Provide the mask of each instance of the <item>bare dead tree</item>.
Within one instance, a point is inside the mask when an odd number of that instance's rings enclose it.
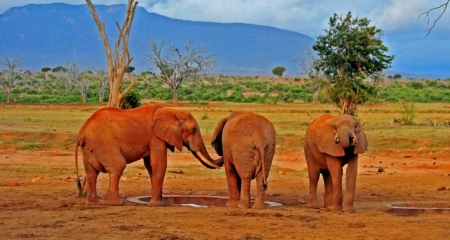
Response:
[[[428,36],[431,32],[431,31],[435,26],[436,24],[441,18],[446,11],[450,0],[447,0],[447,1],[439,6],[431,8],[430,10],[426,11],[419,15],[418,19],[422,17],[424,17],[427,21],[427,27],[426,32],[427,32],[426,36]],[[441,12],[432,22],[430,26],[430,15],[433,11],[437,11],[435,10],[441,10]]]
[[[66,62],[64,67],[60,70],[62,71],[55,72],[55,76],[56,75],[61,78],[64,83],[66,93],[72,91],[73,87],[73,80],[69,77],[67,76],[69,75],[67,67],[69,63],[70,62]]]
[[[208,49],[204,47],[196,48],[192,47],[194,41],[189,39],[181,51],[170,43],[167,51],[163,53],[164,47],[165,47],[164,42],[157,44],[153,40],[149,40],[148,44],[151,50],[151,53],[145,56],[161,71],[160,76],[164,82],[171,87],[173,96],[173,103],[178,104],[178,90],[183,81],[184,81],[191,77],[197,77],[202,74],[206,73],[214,68],[216,63],[214,57],[211,55],[205,55]]]
[[[99,102],[103,102],[104,97],[106,88],[108,81],[108,76],[105,72],[101,71],[98,75],[99,81],[99,87],[98,96]]]
[[[18,57],[15,57],[11,59],[7,56],[5,56],[3,60],[0,61],[0,65],[5,69],[0,73],[0,86],[4,91],[6,96],[6,100],[7,104],[11,104],[11,93],[12,89],[16,87],[18,83],[19,80],[21,80],[21,73],[17,71],[17,68],[20,67],[20,62]]]
[[[78,76],[80,73],[79,69],[74,60],[68,60],[64,65],[64,71],[61,72],[62,77],[64,81],[66,89],[66,91],[71,91],[75,82],[77,81]],[[69,88],[68,90],[68,86],[72,86]]]
[[[313,93],[313,104],[319,104],[319,98],[320,88],[323,83],[324,77],[318,66],[319,58],[318,56],[314,54],[313,50],[310,48],[305,48],[301,50],[306,54],[306,57],[299,59],[293,61],[298,64],[302,70],[301,74],[307,75],[308,77],[306,84],[310,88]]]
[[[117,27],[119,31],[119,34],[114,47],[114,54],[112,54],[110,45],[105,30],[105,24],[101,22],[91,0],[85,0],[95,21],[102,39],[104,45],[108,67],[108,73],[110,92],[108,106],[119,107],[119,104],[124,96],[128,93],[137,81],[137,79],[133,79],[128,87],[121,92],[122,88],[122,82],[127,69],[134,57],[130,57],[128,45],[130,32],[136,8],[139,3],[132,0],[128,0],[127,8],[124,22],[122,26],[121,26],[116,22]]]
[[[81,70],[74,60],[70,61],[67,61],[65,66],[66,70],[65,75],[66,81],[68,82],[74,87],[78,90],[81,95],[82,99],[82,104],[85,105],[87,104],[87,97],[91,80],[88,75],[89,75],[89,70],[88,68],[82,69]]]

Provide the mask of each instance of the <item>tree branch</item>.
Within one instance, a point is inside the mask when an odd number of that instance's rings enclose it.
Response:
[[[450,0],[447,0],[446,3],[444,3],[441,5],[437,7],[432,8],[429,10],[420,14],[418,18],[415,20],[417,20],[423,16],[423,17],[427,19],[427,27],[426,32],[427,32],[426,36],[428,36],[431,32],[431,31],[435,26],[436,24],[441,18],[446,11],[447,8],[450,1]],[[439,15],[433,22],[431,26],[430,28],[430,13],[434,11],[435,10],[441,9],[443,8],[442,12]]]

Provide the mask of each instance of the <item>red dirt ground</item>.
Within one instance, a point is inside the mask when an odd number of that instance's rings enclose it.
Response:
[[[17,151],[10,147],[2,147],[2,141],[8,141],[3,133],[0,142],[0,239],[191,239],[448,239],[450,235],[450,211],[417,213],[393,213],[388,204],[416,204],[420,206],[450,206],[450,152],[447,148],[436,153],[425,150],[401,152],[391,149],[367,153],[360,155],[355,203],[356,213],[329,212],[324,209],[310,209],[305,206],[308,194],[308,180],[303,152],[293,138],[291,147],[277,150],[268,181],[267,200],[283,203],[282,207],[272,207],[264,210],[242,209],[230,209],[223,207],[198,208],[179,206],[155,208],[127,201],[124,206],[87,206],[77,196],[73,152],[56,149],[51,151]],[[164,194],[228,196],[224,169],[210,170],[205,168],[185,150],[181,153],[169,153],[168,169],[164,186]],[[120,192],[123,197],[132,197],[150,195],[150,182],[142,162],[138,161],[128,166],[121,180]],[[98,190],[101,201],[105,199],[108,178],[106,174],[100,174]],[[319,187],[319,197],[323,192],[323,183]],[[379,167],[383,167],[384,172],[378,173]],[[60,136],[64,141],[68,136]]]
[[[450,206],[450,152],[436,157],[424,157],[420,153],[412,151],[405,156],[396,156],[394,151],[377,152],[376,156],[370,152],[361,156],[360,160],[355,205],[357,212],[352,214],[327,211],[323,209],[309,209],[304,204],[307,199],[308,182],[303,154],[300,149],[285,149],[276,154],[268,182],[267,200],[283,203],[282,207],[272,207],[264,210],[242,209],[230,209],[223,207],[198,208],[179,206],[153,208],[127,201],[124,206],[85,206],[78,197],[74,179],[74,160],[72,152],[50,151],[24,151],[0,150],[0,234],[2,239],[175,239],[447,239],[450,235],[450,212],[418,214],[411,213],[401,214],[391,213],[386,205],[394,203],[445,203]],[[169,165],[164,186],[164,194],[212,195],[227,196],[227,190],[224,170],[210,170],[202,167],[190,154],[184,153],[169,153]],[[149,180],[143,163],[139,161],[128,166],[121,181],[121,195],[127,197],[149,195],[150,189]],[[106,174],[100,174],[98,191],[101,199],[105,197],[108,179]],[[14,180],[20,186],[7,186],[7,180]],[[384,167],[385,172],[377,173],[380,166]],[[318,191],[323,192],[322,183]]]

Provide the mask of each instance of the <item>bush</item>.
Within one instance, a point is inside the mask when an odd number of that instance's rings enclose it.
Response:
[[[410,102],[402,102],[402,108],[401,110],[403,115],[401,119],[400,118],[400,123],[407,125],[411,125],[414,123],[415,113],[415,105],[413,102],[409,101]],[[394,123],[396,120],[399,121],[397,119],[394,119]]]
[[[410,84],[411,87],[417,90],[418,89],[420,89],[424,88],[424,84],[422,82],[416,81],[412,81]]]
[[[120,105],[120,108],[125,109],[130,109],[138,107],[141,105],[139,92],[131,90],[133,91],[128,92],[126,96],[124,97],[119,105]]]

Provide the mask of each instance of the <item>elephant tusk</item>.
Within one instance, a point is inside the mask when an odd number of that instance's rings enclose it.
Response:
[[[195,153],[203,162],[212,167],[218,169],[220,169],[220,166],[217,165],[208,160],[200,151],[196,151]]]
[[[353,141],[356,146],[357,142],[357,137],[355,136],[354,135],[353,140]]]

